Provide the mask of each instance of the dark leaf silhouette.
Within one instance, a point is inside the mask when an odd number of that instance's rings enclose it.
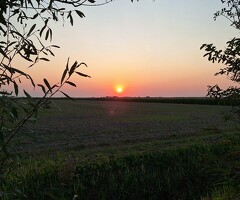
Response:
[[[86,77],[92,78],[90,76],[80,72],[75,71],[77,72],[74,72],[81,76]]]
[[[30,97],[29,93],[27,93],[24,89],[23,91],[24,93],[27,98],[31,99],[31,95]]]
[[[82,18],[85,17],[84,13],[80,12],[82,11],[76,10],[75,11],[78,15],[78,16]]]
[[[76,87],[76,84],[72,82],[68,81],[66,81],[66,83],[72,86]]]
[[[39,58],[40,60],[49,61],[51,61],[49,59],[45,58]]]
[[[40,84],[36,84],[40,87],[41,87],[42,90],[44,94],[46,94],[46,90],[44,86]]]
[[[50,85],[48,81],[46,80],[48,79],[43,78],[45,79],[43,79],[45,84],[50,92],[52,93],[52,90]]]
[[[70,69],[69,73],[69,77],[72,75],[76,68],[78,63],[77,62],[76,60]]]
[[[16,96],[18,96],[18,86],[16,82],[14,80],[13,85],[14,83],[14,88]]]
[[[86,67],[88,67],[86,63],[82,62],[79,64],[79,66],[84,65]]]
[[[62,84],[65,78],[68,71],[69,59],[70,58],[68,58],[65,70],[64,70],[61,80],[61,84]]]
[[[36,25],[35,23],[30,29],[27,35],[28,36],[30,36],[34,29],[35,29]]]
[[[73,100],[71,97],[62,91],[60,91],[64,96],[72,100]]]

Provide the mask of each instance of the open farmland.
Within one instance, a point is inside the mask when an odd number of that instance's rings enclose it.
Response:
[[[228,113],[231,108],[226,106],[182,104],[130,102],[106,101],[53,99],[50,108],[41,108],[37,122],[34,124],[28,123],[15,138],[22,160],[9,175],[7,181],[1,185],[7,190],[11,189],[12,185],[17,185],[20,193],[5,195],[5,200],[14,199],[71,199],[75,197],[88,200],[97,199],[185,199],[213,199],[220,196],[224,199],[240,199],[239,188],[239,130],[233,122],[223,123],[223,113]]]
[[[156,103],[128,102],[77,100],[73,101],[64,99],[60,100],[54,99],[51,104],[51,108],[42,108],[39,113],[38,119],[35,124],[28,124],[21,132],[16,140],[21,151],[28,152],[33,151],[37,152],[48,151],[60,151],[84,149],[88,148],[108,146],[121,146],[127,144],[132,144],[151,141],[162,141],[172,139],[172,140],[181,138],[202,137],[205,135],[212,135],[217,137],[221,130],[228,129],[229,124],[223,122],[223,114],[229,111],[230,107],[211,105],[198,105],[178,104]]]

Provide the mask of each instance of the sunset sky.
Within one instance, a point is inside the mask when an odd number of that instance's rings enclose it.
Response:
[[[55,50],[56,57],[51,58],[51,62],[42,62],[33,68],[27,70],[39,84],[45,76],[51,84],[59,82],[69,56],[71,64],[76,60],[87,63],[88,68],[82,67],[82,72],[86,73],[92,77],[91,79],[87,78],[83,78],[75,76],[73,80],[77,85],[77,88],[70,87],[65,87],[64,91],[73,96],[78,97],[125,96],[151,96],[174,97],[205,96],[207,92],[207,86],[219,83],[220,86],[226,87],[231,83],[224,77],[215,77],[214,73],[220,69],[221,65],[208,62],[206,58],[203,58],[204,51],[200,51],[200,46],[204,43],[214,43],[220,48],[225,47],[225,42],[238,34],[238,33],[225,18],[220,18],[216,21],[213,20],[213,14],[223,6],[219,0],[142,0],[133,3],[129,0],[115,0],[115,1],[100,7],[83,7],[79,9],[84,12],[86,18],[80,19],[76,14],[73,28],[67,22],[63,28],[62,23],[52,23],[54,35],[53,36],[53,43],[62,47]],[[116,87],[122,86],[122,92],[117,94]],[[39,96],[42,92],[39,90],[35,90],[34,96]],[[24,82],[28,88],[29,82]]]

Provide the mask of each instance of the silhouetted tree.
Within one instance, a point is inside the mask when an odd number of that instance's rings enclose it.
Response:
[[[221,68],[215,75],[224,75],[232,81],[237,85],[240,85],[240,38],[236,37],[226,42],[227,47],[223,50],[219,50],[212,44],[203,44],[200,49],[203,49],[207,52],[204,56],[208,57],[208,60],[212,62],[216,62],[220,63],[226,67]],[[226,89],[222,89],[217,85],[213,86],[208,86],[208,96],[218,98],[223,98],[228,99],[233,107],[233,111],[237,116],[240,121],[240,90],[239,86],[232,86]],[[219,16],[223,16],[231,22],[231,26],[239,30],[240,30],[240,0],[221,0],[221,3],[225,5],[223,9],[219,11],[214,14],[214,20],[216,20]]]

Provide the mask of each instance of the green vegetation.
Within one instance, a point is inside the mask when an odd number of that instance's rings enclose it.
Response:
[[[203,198],[207,199],[212,198],[212,195],[228,198],[233,197],[236,199],[240,198],[238,191],[239,183],[239,160],[235,160],[239,157],[239,144],[225,140],[223,143],[211,145],[193,145],[186,147],[176,147],[171,150],[157,150],[153,151],[145,147],[143,152],[136,152],[130,151],[126,154],[116,153],[110,156],[100,150],[93,157],[79,160],[76,156],[70,155],[64,159],[61,155],[55,159],[41,159],[29,161],[24,164],[14,173],[10,175],[4,188],[12,190],[11,185],[17,185],[17,190],[15,196],[6,196],[2,199],[71,199],[76,195],[81,199],[198,199]]]
[[[25,127],[23,135],[16,138],[14,146],[26,147],[18,149],[19,162],[1,185],[5,193],[1,195],[3,200],[12,199],[74,199],[123,199],[216,199],[220,197],[224,199],[239,199],[238,195],[240,163],[239,164],[240,140],[239,129],[231,123],[223,123],[220,113],[227,112],[231,107],[222,106],[146,103],[102,101],[91,101],[81,100],[71,101],[63,100],[52,100],[49,108],[42,107],[39,111],[39,121],[35,125],[29,124]],[[180,121],[171,116],[181,117]],[[88,124],[95,124],[91,128]],[[155,116],[154,120],[149,116]]]

